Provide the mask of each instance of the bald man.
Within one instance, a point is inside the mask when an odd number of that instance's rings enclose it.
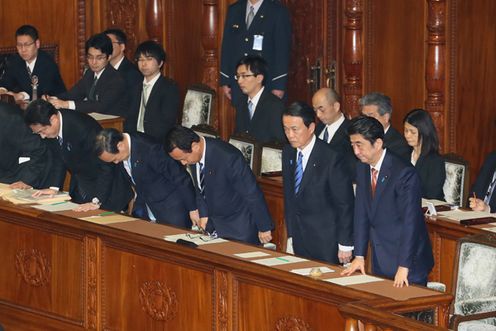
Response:
[[[345,117],[341,110],[340,103],[340,97],[337,92],[330,88],[322,88],[315,93],[312,99],[313,108],[320,121],[316,128],[315,134],[320,139],[326,142],[335,150],[342,154],[346,161],[347,167],[351,176],[354,180],[355,174],[355,165],[357,161],[352,149],[347,131],[350,121]]]

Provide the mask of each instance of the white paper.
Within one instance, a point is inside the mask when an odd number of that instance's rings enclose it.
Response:
[[[353,275],[355,276],[350,276],[338,278],[326,279],[324,281],[333,283],[339,285],[345,286],[361,284],[369,283],[374,282],[383,281],[383,279],[367,275]]]
[[[483,230],[491,231],[492,232],[496,232],[496,227],[491,227],[489,228],[483,228]]]
[[[449,205],[450,204],[445,201],[444,201],[433,199],[426,199],[422,198],[422,208],[426,208],[427,207],[427,203],[429,202],[433,204],[435,206]]]
[[[69,201],[65,201],[63,202],[55,203],[51,204],[39,205],[34,205],[31,207],[38,209],[50,212],[54,212],[72,210],[79,206],[80,205]]]
[[[327,267],[316,266],[314,267],[298,269],[295,269],[291,270],[291,272],[297,274],[307,276],[309,276],[312,269],[315,268],[319,268],[322,274],[323,273],[331,273],[336,271]]]
[[[446,217],[451,219],[460,221],[463,220],[482,218],[488,217],[492,217],[496,216],[487,212],[474,211],[456,210],[450,210],[452,211],[448,211],[438,212],[438,215]]]
[[[275,266],[279,265],[286,264],[301,262],[308,261],[308,260],[294,256],[289,255],[284,256],[277,257],[262,259],[250,261],[255,263],[267,266]]]
[[[214,244],[218,243],[227,242],[227,240],[221,238],[217,238],[212,240],[206,241],[201,239],[201,236],[197,236],[196,234],[192,234],[193,238],[189,237],[186,232],[182,234],[164,236],[164,240],[172,242],[177,242],[178,239],[182,239],[186,241],[192,242],[199,246],[209,244]]]
[[[30,161],[30,157],[19,157],[18,162],[20,164]]]
[[[253,46],[253,50],[260,51],[262,51],[263,46],[263,42],[264,36],[262,35],[254,35]]]
[[[270,256],[270,254],[260,251],[256,251],[252,252],[242,253],[234,254],[234,255],[241,258],[252,258],[259,257]]]
[[[88,114],[96,120],[99,121],[109,119],[114,119],[119,117],[120,116],[104,114],[100,113],[93,112]]]

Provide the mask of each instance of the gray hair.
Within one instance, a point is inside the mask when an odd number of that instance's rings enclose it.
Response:
[[[372,92],[362,97],[359,101],[359,103],[362,108],[365,106],[370,105],[374,105],[378,107],[378,111],[381,116],[385,115],[386,113],[391,115],[392,113],[392,106],[390,97],[378,92]]]

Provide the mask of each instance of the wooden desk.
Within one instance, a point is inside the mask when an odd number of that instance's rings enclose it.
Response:
[[[345,287],[288,272],[292,268],[298,268],[319,263],[310,261],[276,267],[266,267],[231,255],[261,249],[234,242],[208,245],[192,248],[164,241],[162,236],[184,232],[179,229],[137,220],[100,225],[66,216],[0,202],[0,321],[7,330],[252,330],[331,330],[345,330],[345,319],[338,308],[350,302],[381,310],[385,313],[414,311],[436,306],[440,311],[440,324],[444,326],[451,296],[413,286],[401,289],[393,289],[391,280]],[[339,269],[335,266],[328,266],[337,270],[331,277],[338,277]],[[282,253],[266,251],[276,257]]]

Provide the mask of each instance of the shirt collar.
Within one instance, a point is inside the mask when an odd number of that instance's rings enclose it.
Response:
[[[334,122],[325,126],[325,129],[328,130],[329,134],[331,137],[332,140],[332,137],[339,128],[344,121],[345,119],[344,115],[341,113],[339,118]]]
[[[125,56],[124,56],[114,65],[112,66],[117,70],[118,70],[123,61]]]
[[[34,72],[34,68],[37,60],[37,56],[31,63],[27,63],[29,62],[25,61],[27,68],[28,66],[31,71],[32,74]]]
[[[316,139],[315,135],[313,135],[309,143],[302,149],[297,148],[297,151],[302,153],[305,160],[308,160],[309,155],[310,157],[311,151],[312,151],[315,144]]]
[[[62,139],[63,139],[63,120],[62,115],[59,111],[57,114],[59,119],[59,124],[60,122],[58,136],[59,137]]]
[[[248,0],[247,1],[246,13],[246,17],[248,16],[250,9],[250,7],[254,6],[254,15],[256,15],[264,0],[260,0],[254,4],[253,4]]]
[[[153,87],[154,85],[161,75],[160,71],[159,73],[158,71],[157,74],[149,81],[147,81],[145,77],[143,80],[143,84],[149,86],[149,87]]]
[[[95,79],[99,79],[104,71],[106,70],[106,67],[105,67],[98,73],[93,73],[93,76],[97,78]]]
[[[207,149],[206,143],[206,139],[202,136],[200,136],[200,141],[203,141],[203,150],[201,160],[199,162],[203,164],[203,167],[205,167],[205,163],[206,147]]]
[[[127,133],[123,133],[124,139],[126,139],[127,143],[128,143],[128,147],[129,155],[127,159],[124,161],[130,162],[131,160],[131,138],[129,134]]]
[[[370,166],[371,170],[373,168],[377,170],[378,173],[380,173],[380,170],[382,166],[382,164],[386,154],[386,149],[383,149],[382,154],[379,160],[375,166]]]
[[[262,94],[264,90],[264,86],[262,86],[262,87],[252,99],[248,98],[248,102],[249,104],[250,100],[253,105],[253,109],[256,109],[256,107]]]

